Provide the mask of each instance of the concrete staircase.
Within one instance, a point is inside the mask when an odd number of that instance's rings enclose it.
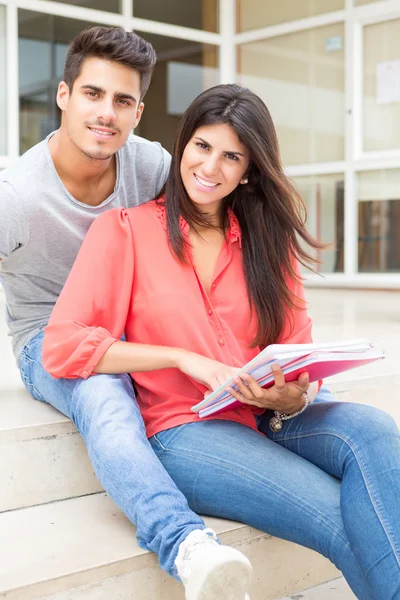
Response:
[[[0,328],[0,451],[0,599],[15,600],[184,600],[182,587],[158,568],[156,556],[140,549],[135,540],[135,529],[102,490],[93,472],[80,436],[66,418],[51,407],[31,399],[22,387],[11,361],[9,346]],[[271,600],[289,596],[297,592],[337,578],[341,575],[328,561],[311,551],[277,539],[244,525],[207,517],[207,524],[216,530],[223,542],[239,548],[248,556],[254,566],[254,578],[251,593],[251,600]],[[340,399],[368,403],[385,408],[400,422],[400,406],[389,401],[400,388],[400,370],[397,366],[397,355],[392,354],[394,369],[386,367],[376,372],[361,372],[359,377],[336,378],[330,387]],[[320,335],[318,339],[333,339],[338,332],[332,330],[332,336]],[[323,599],[317,592],[309,598]],[[353,332],[345,337],[357,337],[359,333]],[[400,337],[391,327],[396,340]]]
[[[0,478],[1,484],[0,507],[0,598],[11,600],[76,600],[115,600],[131,598],[136,600],[183,599],[182,587],[158,568],[156,556],[140,549],[135,540],[135,529],[101,489],[92,469],[82,440],[70,422],[54,409],[31,399],[28,394],[22,390],[0,395]],[[336,569],[327,561],[313,552],[271,537],[244,525],[207,517],[207,524],[218,532],[224,542],[240,548],[252,561],[255,571],[251,600],[268,600],[303,589],[338,576]]]

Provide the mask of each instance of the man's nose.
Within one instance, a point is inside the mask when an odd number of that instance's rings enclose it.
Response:
[[[105,124],[110,123],[114,123],[116,119],[116,114],[114,104],[111,99],[104,99],[98,107],[97,118],[105,123]]]

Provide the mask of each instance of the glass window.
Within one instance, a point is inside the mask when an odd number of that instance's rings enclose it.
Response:
[[[195,97],[208,88],[219,83],[218,56],[218,51],[217,47],[184,40],[144,33],[136,32],[151,43],[157,51],[157,62],[150,87],[144,99],[145,107],[141,121],[135,133],[148,139],[158,141],[167,149],[171,151],[180,119],[183,113]]]
[[[364,108],[363,112],[364,120],[364,151],[372,151],[400,148],[400,47],[399,43],[400,33],[400,19],[396,19],[364,27]]]
[[[387,273],[400,271],[400,169],[389,169],[358,173],[358,266],[360,272],[376,272]]]
[[[281,0],[277,3],[276,0],[238,0],[237,27],[238,31],[245,31],[262,27],[309,17],[343,9],[345,0]]]
[[[103,11],[117,13],[121,12],[121,6],[122,0],[79,0],[78,2],[75,0],[53,0],[56,2],[67,4],[78,4],[83,7],[95,9]]]
[[[328,249],[321,251],[312,251],[311,254],[321,262],[314,267],[317,272],[328,273],[343,272],[344,268],[344,174],[339,174],[326,175],[294,178],[296,185],[307,207],[307,229],[318,241],[331,245]]]
[[[279,138],[283,160],[286,165],[340,160],[344,159],[344,80],[344,24],[334,24],[326,26],[242,45],[238,50],[238,61],[239,81],[260,95],[270,110]]]
[[[22,10],[18,10],[19,26],[19,85],[20,107],[20,154],[45,138],[48,134],[59,126],[60,120],[60,112],[55,101],[59,81],[62,79],[64,62],[69,42],[83,29],[95,24],[82,21]]]
[[[5,7],[0,5],[0,155],[5,155],[7,152],[7,144],[6,142],[7,138],[6,117],[6,88],[7,90],[6,81],[6,24]]]
[[[218,0],[178,0],[170,0],[166,1],[158,0],[133,0],[133,15],[136,17],[202,30],[214,32],[218,32]]]

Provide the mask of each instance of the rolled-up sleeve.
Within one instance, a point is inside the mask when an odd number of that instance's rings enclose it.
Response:
[[[54,308],[44,335],[43,354],[43,366],[55,378],[88,378],[109,347],[123,335],[130,305],[134,265],[132,235],[128,212],[122,209],[113,209],[96,218],[86,236],[69,276]]]

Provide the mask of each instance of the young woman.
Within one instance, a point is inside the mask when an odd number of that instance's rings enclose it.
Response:
[[[236,85],[221,85],[204,92],[193,102],[182,119],[173,154],[169,179],[159,198],[135,209],[107,211],[92,225],[45,332],[44,365],[54,377],[86,378],[97,373],[131,373],[136,383],[138,397],[150,441],[159,458],[196,512],[241,521],[274,535],[312,548],[330,559],[341,570],[357,597],[363,600],[400,598],[400,437],[396,426],[389,415],[368,406],[337,402],[326,389],[310,384],[305,373],[294,383],[286,383],[280,368],[275,368],[275,386],[263,390],[250,375],[235,376],[237,370],[269,343],[306,343],[311,341],[311,322],[307,314],[298,263],[311,261],[303,245],[318,246],[305,230],[305,209],[294,187],[283,173],[275,130],[268,110],[258,96]],[[242,402],[239,408],[200,419],[190,408],[234,373],[239,391],[231,393]],[[269,427],[274,410],[291,416],[277,433]],[[242,600],[247,583],[243,584],[235,598]],[[119,341],[125,331],[126,341]]]

